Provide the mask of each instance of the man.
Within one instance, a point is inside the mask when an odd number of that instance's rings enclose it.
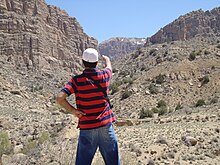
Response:
[[[107,94],[111,78],[112,78],[112,68],[110,60],[107,56],[102,56],[105,62],[106,67],[102,71],[96,68],[98,61],[98,51],[92,48],[87,48],[83,53],[82,59],[85,69],[82,74],[72,77],[69,81],[57,96],[57,103],[77,117],[79,120],[78,126],[80,129],[76,158],[76,165],[91,165],[94,155],[98,146],[100,151],[106,165],[120,165],[117,141],[112,124],[116,120],[111,108],[111,106]],[[75,95],[77,108],[75,108],[65,99],[69,96],[74,93]]]

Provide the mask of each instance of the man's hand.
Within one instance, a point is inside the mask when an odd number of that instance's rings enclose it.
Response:
[[[78,117],[76,118],[80,118],[85,115],[87,115],[83,112],[75,109],[72,113],[74,114],[74,116]]]
[[[68,96],[66,93],[62,92],[61,92],[57,95],[56,99],[57,103],[67,110],[68,111],[74,115],[78,118],[80,118],[84,115],[86,115],[85,113],[74,108],[66,99]]]
[[[105,63],[105,67],[111,69],[112,70],[111,62],[109,57],[108,56],[102,55],[103,60],[104,58]]]

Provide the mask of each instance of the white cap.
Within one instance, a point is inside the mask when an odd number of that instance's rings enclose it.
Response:
[[[84,61],[93,63],[98,61],[98,53],[96,49],[92,48],[87,48],[83,53],[83,59]]]

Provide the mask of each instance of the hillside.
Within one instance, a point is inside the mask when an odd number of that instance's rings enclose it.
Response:
[[[146,108],[150,109],[157,106],[158,101],[163,100],[168,104],[168,111],[170,112],[174,111],[178,104],[185,107],[189,107],[194,106],[199,99],[203,99],[207,104],[211,100],[220,96],[220,51],[220,43],[219,45],[220,38],[194,38],[187,41],[177,41],[169,43],[159,44],[143,47],[114,64],[114,79],[111,90],[113,102],[116,111],[118,112],[119,116],[131,118],[138,118],[138,113],[142,108]]]

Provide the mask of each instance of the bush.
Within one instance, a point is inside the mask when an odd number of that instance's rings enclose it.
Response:
[[[183,108],[180,102],[178,102],[177,107],[176,105],[175,110],[178,110]]]
[[[206,84],[210,81],[208,76],[207,75],[199,79],[200,83],[201,81],[201,85],[202,85]]]
[[[36,148],[37,148],[38,144],[38,141],[36,140],[31,140],[27,142],[22,151],[22,153],[26,154],[30,152],[32,150]]]
[[[162,84],[164,82],[165,76],[165,75],[158,74],[160,75],[156,76],[155,81],[155,83],[160,84]]]
[[[121,97],[122,100],[127,98],[131,96],[132,94],[132,92],[127,90],[122,94],[122,99]]]
[[[48,132],[42,132],[38,140],[39,144],[42,144],[46,141],[50,140],[50,133]]]
[[[4,131],[0,131],[0,157],[4,154],[9,154],[12,148],[11,145],[9,138],[8,133]]]
[[[189,56],[189,60],[191,61],[195,60],[196,56],[196,52],[194,51],[192,52],[191,52]]]
[[[112,91],[111,94],[113,94],[119,91],[119,86],[123,83],[120,81],[117,81],[113,82],[110,86],[110,90]]]
[[[152,112],[157,113],[159,112],[158,108],[155,107],[151,109]]]
[[[168,109],[167,111],[167,106],[161,106],[158,110],[158,115],[165,115],[163,114],[167,113]]]
[[[157,88],[154,84],[150,84],[150,86],[148,88],[151,94],[157,94],[158,93],[158,89]]]
[[[199,99],[196,104],[195,106],[198,107],[202,106],[206,104],[205,101],[206,100],[200,99]]]
[[[142,108],[140,114],[140,119],[146,118],[146,117],[150,118],[153,117],[153,111],[150,110],[145,108]]]
[[[218,99],[219,98],[215,97],[210,100],[210,104],[213,104],[218,103]]]
[[[157,104],[157,108],[163,107],[167,107],[167,103],[163,100],[160,100]]]

